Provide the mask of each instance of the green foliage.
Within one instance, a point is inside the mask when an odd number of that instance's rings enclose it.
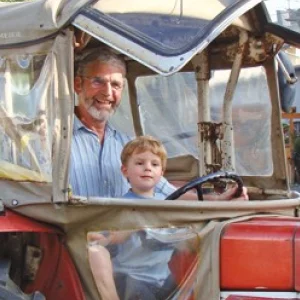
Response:
[[[285,144],[289,144],[290,140],[289,125],[290,124],[282,123],[283,130],[284,136],[284,140]]]
[[[294,151],[299,154],[300,154],[300,137],[296,137],[294,143]]]

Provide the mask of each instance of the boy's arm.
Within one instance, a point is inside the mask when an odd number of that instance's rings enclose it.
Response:
[[[104,246],[110,245],[113,244],[120,244],[126,241],[130,236],[133,232],[132,230],[130,231],[120,231],[122,232],[114,231],[109,231],[89,232],[87,236],[88,243],[94,244],[98,244]]]
[[[104,247],[100,245],[88,245],[88,257],[90,266],[97,288],[100,295],[103,300],[119,300],[113,276],[113,269],[109,251]]]

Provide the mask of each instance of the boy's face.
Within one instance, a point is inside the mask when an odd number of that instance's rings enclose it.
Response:
[[[126,166],[123,165],[121,169],[123,174],[129,181],[133,189],[137,192],[144,192],[153,191],[154,186],[158,183],[160,179],[163,174],[162,165],[160,157],[156,155],[149,151],[138,153],[134,152],[129,159]]]

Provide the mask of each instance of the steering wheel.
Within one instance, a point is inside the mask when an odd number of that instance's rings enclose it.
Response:
[[[229,179],[234,181],[237,183],[238,187],[234,197],[238,197],[241,196],[243,189],[243,182],[240,176],[232,172],[229,172],[219,171],[205,176],[194,179],[178,189],[167,197],[165,200],[173,200],[177,199],[182,195],[189,191],[190,190],[195,188],[197,191],[198,198],[199,200],[203,200],[203,194],[202,185],[208,182],[220,182],[224,179]]]

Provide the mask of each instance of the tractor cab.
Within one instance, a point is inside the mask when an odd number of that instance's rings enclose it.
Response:
[[[152,286],[157,299],[274,299],[296,299],[299,291],[298,272],[299,194],[290,189],[281,117],[282,110],[288,110],[294,100],[280,92],[294,83],[280,54],[289,44],[300,48],[300,34],[272,23],[267,4],[260,0],[218,0],[204,1],[184,0],[152,1],[146,4],[136,0],[67,1],[39,0],[33,2],[0,4],[0,190],[0,242],[0,298],[8,299],[130,299],[131,286],[124,284],[121,290],[116,284],[116,265],[124,278],[141,266],[139,261],[148,259],[149,275],[157,256],[166,255],[158,276],[159,286]],[[178,189],[163,201],[129,199],[82,195],[76,195],[70,181],[70,162],[75,108],[78,102],[74,88],[74,61],[91,49],[108,47],[125,60],[127,72],[121,104],[109,121],[117,130],[132,136],[151,135],[162,141],[168,154],[165,178]],[[232,184],[247,188],[250,201],[202,201],[205,193],[221,193]],[[177,200],[188,191],[194,192],[200,201]],[[138,256],[127,250],[133,240]],[[136,281],[148,281],[146,271],[143,278],[135,277]],[[173,278],[172,285],[167,285],[166,278]],[[139,299],[151,299],[141,292]],[[107,281],[112,284],[107,295]],[[166,286],[167,292],[161,293]]]

